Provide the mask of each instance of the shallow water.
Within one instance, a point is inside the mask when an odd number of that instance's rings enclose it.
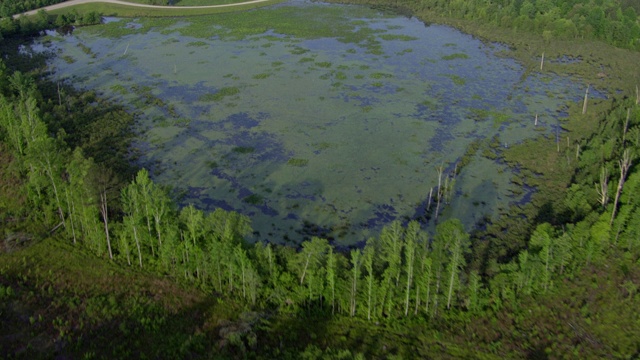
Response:
[[[150,169],[155,181],[173,186],[183,200],[207,211],[219,207],[240,211],[252,217],[255,241],[295,242],[312,235],[327,236],[343,246],[364,240],[393,219],[419,218],[427,225],[435,221],[424,216],[429,190],[438,184],[437,166],[443,166],[450,173],[473,141],[497,137],[503,147],[546,132],[554,132],[567,100],[579,100],[586,86],[563,77],[534,73],[524,78],[524,69],[514,60],[500,56],[502,45],[487,44],[447,26],[426,25],[414,19],[385,15],[361,7],[293,2],[241,15],[276,16],[278,11],[296,9],[313,15],[288,18],[313,35],[313,27],[350,26],[350,33],[327,36],[280,33],[272,29],[262,33],[238,36],[216,24],[217,17],[210,17],[212,35],[201,37],[184,35],[190,19],[171,20],[170,26],[155,27],[150,20],[110,19],[108,26],[119,26],[120,36],[106,36],[94,27],[76,30],[71,36],[49,36],[50,44],[33,49],[57,53],[50,63],[56,77],[83,88],[96,88],[140,112],[136,147],[142,151],[141,165]],[[486,217],[495,216],[523,196],[510,181],[513,174],[503,165],[478,155],[456,176],[455,187],[439,218],[458,217],[469,227]],[[538,130],[534,126],[535,114],[539,114]]]

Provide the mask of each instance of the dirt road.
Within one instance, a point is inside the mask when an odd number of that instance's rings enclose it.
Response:
[[[137,7],[180,10],[181,9],[199,9],[218,8],[231,7],[252,4],[270,1],[271,0],[255,0],[238,3],[201,6],[165,6],[144,4],[115,0],[70,0],[68,1],[48,6],[41,9],[48,11],[81,4],[94,3],[107,3],[130,6]],[[36,9],[20,14],[14,15],[14,18],[25,15],[35,15],[40,9]]]

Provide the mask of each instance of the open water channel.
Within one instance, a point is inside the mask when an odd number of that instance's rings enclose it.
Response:
[[[358,7],[296,1],[242,13],[193,18],[159,19],[109,19],[102,25],[76,29],[70,34],[51,33],[31,50],[55,53],[49,63],[55,78],[81,88],[94,89],[139,112],[135,147],[142,153],[138,164],[149,169],[155,182],[172,186],[181,203],[207,210],[219,208],[238,211],[251,217],[255,241],[296,242],[313,235],[329,237],[339,245],[349,245],[377,234],[382,226],[395,219],[420,219],[427,226],[434,223],[435,196],[428,216],[424,216],[430,191],[438,184],[437,166],[450,174],[473,142],[490,139],[504,147],[541,134],[554,134],[567,101],[580,99],[586,86],[567,77],[526,71],[517,62],[503,55],[505,46],[483,42],[447,26],[425,25],[418,20]],[[511,182],[512,172],[504,165],[477,153],[456,177],[451,194],[439,218],[459,217],[469,228],[485,217],[493,217],[528,195]],[[540,115],[537,127],[534,123],[535,113]]]

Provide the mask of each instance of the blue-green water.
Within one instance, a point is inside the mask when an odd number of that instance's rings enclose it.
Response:
[[[252,217],[255,241],[295,242],[312,235],[326,236],[345,246],[366,239],[391,220],[419,218],[427,225],[433,223],[433,202],[430,220],[422,216],[431,189],[438,184],[437,168],[442,165],[449,174],[473,141],[496,138],[504,147],[546,132],[554,132],[567,100],[579,100],[585,86],[562,76],[535,73],[523,77],[524,69],[515,61],[502,55],[504,46],[487,44],[447,26],[426,25],[414,19],[386,15],[360,7],[294,2],[243,14],[243,19],[286,12],[298,15],[288,18],[304,31],[294,34],[277,32],[278,26],[255,35],[228,36],[237,30],[217,25],[218,16],[207,18],[218,33],[208,36],[186,36],[192,19],[173,20],[170,26],[157,27],[152,20],[111,19],[108,25],[79,29],[69,36],[49,36],[50,43],[34,50],[56,52],[50,64],[55,77],[81,88],[96,89],[139,112],[135,147],[141,152],[140,165],[149,168],[156,182],[173,186],[183,204],[191,203],[204,210],[220,207],[239,211]],[[521,201],[520,189],[510,181],[513,174],[502,164],[479,156],[461,170],[439,218],[460,217],[468,226],[504,211],[510,203]],[[329,36],[312,35],[314,27],[327,27],[336,22],[336,33]],[[101,34],[101,26],[121,30],[119,37]],[[533,125],[536,112],[540,119],[537,127]],[[349,34],[338,32],[349,24]]]

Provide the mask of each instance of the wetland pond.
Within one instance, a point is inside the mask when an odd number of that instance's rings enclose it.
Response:
[[[238,211],[251,217],[255,240],[288,243],[318,234],[344,247],[377,235],[383,226],[394,220],[421,219],[427,228],[433,224],[434,199],[429,216],[425,216],[430,190],[438,185],[438,167],[442,166],[446,176],[467,153],[469,161],[459,171],[445,205],[441,207],[440,219],[457,216],[469,228],[486,217],[496,217],[513,203],[526,201],[529,191],[512,183],[513,172],[504,164],[469,150],[473,145],[494,143],[502,147],[540,135],[554,136],[569,101],[579,101],[587,85],[566,77],[535,72],[528,73],[514,60],[504,56],[506,48],[499,44],[488,44],[447,26],[427,25],[415,19],[384,13],[364,7],[294,1],[256,10],[205,17],[149,19],[106,19],[105,24],[77,29],[70,35],[51,32],[29,51],[51,52],[52,78],[83,89],[94,89],[139,113],[134,148],[140,154],[139,165],[149,169],[155,182],[172,186],[182,205],[191,203],[202,210],[225,209]]]

